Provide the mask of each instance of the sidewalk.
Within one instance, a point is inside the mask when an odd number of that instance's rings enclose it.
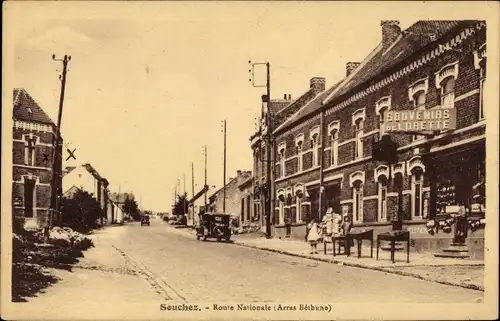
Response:
[[[19,317],[38,318],[42,319],[44,315],[48,315],[52,319],[66,319],[77,316],[90,319],[96,316],[102,317],[103,313],[111,316],[135,314],[133,304],[144,302],[154,302],[161,298],[144,279],[138,276],[137,266],[130,262],[113,247],[113,240],[117,238],[122,231],[118,226],[102,230],[91,236],[96,247],[84,251],[84,256],[72,267],[71,271],[56,269],[47,270],[60,280],[35,297],[29,298],[27,302],[14,304],[14,316]]]
[[[324,262],[373,270],[413,277],[434,282],[484,291],[484,261],[464,259],[440,258],[434,257],[432,253],[420,253],[410,252],[410,264],[406,260],[406,249],[395,252],[395,264],[390,259],[390,251],[379,250],[379,260],[376,260],[376,243],[373,249],[373,258],[370,257],[370,246],[364,242],[361,253],[361,258],[357,258],[357,246],[351,248],[351,256],[339,255],[333,256],[332,243],[327,243],[327,252],[325,256],[323,243],[318,244],[318,254],[310,254],[310,245],[304,241],[293,239],[270,239],[254,234],[232,235],[233,244],[287,255],[311,259]],[[186,234],[195,234],[194,230],[188,229],[172,229],[176,232]]]

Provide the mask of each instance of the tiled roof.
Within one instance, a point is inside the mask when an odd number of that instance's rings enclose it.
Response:
[[[281,130],[303,118],[313,113],[319,109],[323,100],[339,86],[343,82],[339,82],[334,85],[328,89],[319,94],[313,99],[291,116],[282,124],[274,131],[277,132]]]
[[[38,104],[29,94],[25,89],[21,88],[15,88],[13,92],[13,116],[15,120],[19,120],[42,123],[54,126],[54,123]]]
[[[293,103],[294,100],[276,99],[272,99],[271,102],[271,114],[274,115],[279,112],[292,103]]]
[[[353,90],[378,76],[383,74],[418,51],[430,44],[436,42],[447,33],[455,28],[459,27],[464,28],[473,25],[479,21],[435,21],[429,20],[427,21],[419,21],[403,31],[401,37],[385,53],[381,50],[371,53],[372,57],[367,57],[360,67],[357,68],[345,81],[339,88],[339,90],[326,99],[325,103],[329,102]],[[381,49],[380,45],[376,49]]]

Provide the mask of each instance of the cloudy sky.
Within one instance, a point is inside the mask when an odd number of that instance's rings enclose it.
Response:
[[[63,66],[51,59],[52,54],[73,56],[69,66],[62,124],[63,137],[76,151],[77,163],[90,162],[110,181],[112,191],[132,191],[142,202],[142,208],[169,212],[176,180],[186,178],[186,189],[191,195],[191,161],[194,165],[196,191],[203,185],[204,160],[202,150],[205,143],[208,147],[208,179],[210,185],[221,186],[223,179],[223,136],[220,122],[227,118],[227,177],[233,177],[238,169],[252,170],[252,159],[249,138],[255,129],[255,118],[260,110],[260,98],[265,89],[252,87],[248,81],[248,60],[271,63],[272,98],[281,98],[285,92],[297,97],[307,89],[310,77],[325,76],[328,86],[343,78],[347,61],[361,61],[381,40],[380,19],[398,19],[404,29],[419,19],[440,18],[420,4],[405,4],[398,7],[375,3],[233,2],[187,2],[120,2],[56,3],[44,2],[39,4],[27,3],[10,4],[5,13],[24,19],[13,21],[9,42],[14,54],[14,87],[24,87],[51,117],[56,121],[60,87],[58,76]]]

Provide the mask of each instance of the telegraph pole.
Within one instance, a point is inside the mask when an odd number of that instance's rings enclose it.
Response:
[[[207,183],[207,147],[205,144],[204,148],[205,164],[205,178],[204,187],[208,186]],[[206,191],[204,195],[204,199],[205,211],[206,213],[207,201],[207,192],[209,191]]]
[[[194,164],[192,161],[191,165],[192,173],[192,198],[194,199],[195,192],[194,191]],[[193,227],[195,222],[194,216],[195,218],[195,209],[194,200],[192,204],[192,213]]]
[[[226,212],[225,208],[226,208],[226,165],[226,120],[224,120],[223,128],[224,134],[224,154],[223,159],[224,157],[223,164],[224,168],[223,173],[223,211],[224,215]]]
[[[71,56],[65,54],[63,59],[57,59],[54,53],[51,58],[55,61],[62,61],[63,65],[63,70],[61,75],[58,76],[61,81],[61,90],[60,95],[58,115],[55,140],[53,155],[52,160],[52,191],[53,195],[51,198],[51,205],[52,213],[49,213],[48,224],[47,223],[46,235],[48,238],[48,233],[52,223],[54,213],[58,212],[59,208],[58,199],[59,190],[58,188],[59,180],[57,176],[56,171],[58,165],[62,166],[62,155],[58,152],[59,150],[61,131],[61,126],[63,107],[65,91],[67,70],[67,66],[70,60],[71,60]],[[60,165],[58,161],[56,161],[56,157],[59,157],[61,161]]]
[[[257,65],[266,65],[266,94],[261,101],[266,102],[266,133],[265,137],[267,154],[266,165],[266,183],[264,196],[266,200],[266,212],[265,216],[266,222],[266,238],[271,238],[271,216],[273,212],[274,197],[274,193],[273,189],[274,187],[272,175],[273,173],[273,161],[274,157],[273,152],[274,151],[272,137],[272,133],[271,104],[270,79],[270,62],[262,63],[253,63],[248,61],[252,68],[248,70],[251,75],[250,81],[254,87],[265,87],[262,85],[256,85],[254,77],[254,67]]]

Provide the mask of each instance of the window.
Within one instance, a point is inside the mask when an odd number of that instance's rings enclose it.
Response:
[[[379,133],[380,137],[384,134],[384,130],[383,126],[384,120],[384,113],[391,109],[391,97],[389,96],[385,96],[387,97],[382,97],[376,104],[376,113],[379,117]]]
[[[302,157],[303,149],[304,135],[302,134],[300,134],[295,137],[295,142],[297,157],[297,171],[299,171],[299,172],[303,170]]]
[[[455,80],[453,77],[449,77],[445,79],[444,79],[442,84],[441,91],[441,106],[444,108],[453,108],[454,106],[455,93],[454,89],[455,85]]]
[[[300,140],[297,144],[296,149],[297,149],[298,167],[298,171],[302,171],[303,170],[302,159],[302,146],[303,142],[301,141]]]
[[[363,210],[363,187],[361,183],[357,184],[353,187],[353,223],[355,223],[362,222]]]
[[[413,173],[411,177],[412,185],[412,218],[421,218],[423,210],[423,173],[418,170]]]
[[[312,162],[313,166],[315,166],[319,165],[318,152],[318,134],[314,134],[311,139],[311,144],[313,159],[312,157]]]
[[[479,119],[480,121],[484,119],[485,119],[484,108],[484,89],[486,77],[486,72],[485,63],[480,63],[481,67],[480,72],[480,94],[479,113]]]
[[[285,155],[286,145],[285,143],[281,143],[278,148],[278,156],[280,169],[281,173],[281,177],[284,177],[286,173],[285,170]]]
[[[36,152],[35,154],[36,147],[37,137],[32,135],[27,135],[24,137],[25,141],[25,159],[24,161],[25,165],[32,166],[36,165],[35,164],[35,158]]]
[[[387,220],[387,186],[379,181],[378,186],[379,207],[379,220]]]
[[[415,110],[425,110],[426,100],[426,96],[425,91],[419,91],[415,93],[413,97],[414,107]],[[426,136],[423,135],[413,135],[412,137],[412,141],[414,141],[422,139]]]
[[[241,222],[242,224],[245,220],[244,210],[245,208],[245,198],[241,198]]]
[[[355,146],[355,159],[357,159],[363,157],[363,129],[364,123],[363,119],[359,119],[356,123],[355,128],[356,133]]]
[[[337,166],[338,164],[338,153],[339,139],[338,130],[334,130],[331,134],[331,141],[332,139],[331,146],[331,165],[333,166]]]
[[[337,120],[338,121],[334,121],[328,125],[328,133],[330,134],[331,144],[331,166],[337,166],[338,164],[338,154],[339,140],[339,136],[340,122]]]
[[[296,196],[296,222],[302,222],[302,201],[300,197],[298,196]]]

